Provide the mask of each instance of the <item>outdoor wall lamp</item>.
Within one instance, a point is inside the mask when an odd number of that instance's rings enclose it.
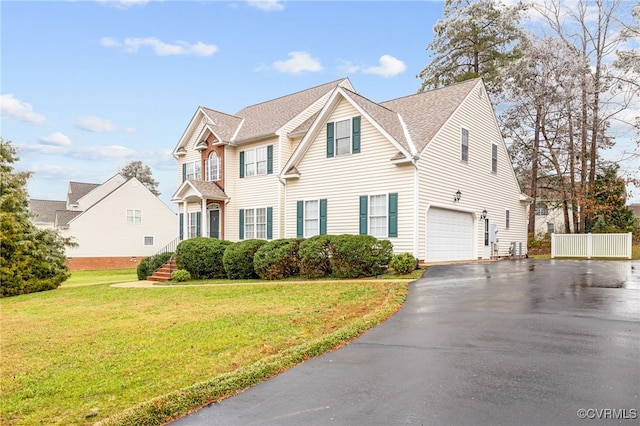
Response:
[[[457,190],[454,196],[454,202],[458,202],[460,200],[461,196],[461,191],[459,190]]]
[[[481,214],[481,218],[484,219],[487,217],[487,210],[485,209],[484,208]]]

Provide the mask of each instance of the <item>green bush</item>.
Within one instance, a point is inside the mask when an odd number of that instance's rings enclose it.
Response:
[[[401,275],[410,273],[415,270],[416,264],[416,260],[414,256],[410,253],[404,253],[398,254],[391,258],[390,265],[396,273]]]
[[[318,278],[330,275],[332,271],[330,259],[331,255],[331,236],[327,235],[317,235],[301,242],[299,250],[300,266],[300,274],[305,277],[310,278]]]
[[[331,237],[331,258],[330,258],[333,276],[340,278],[354,278],[379,275],[385,272],[393,255],[393,245],[387,240],[379,240],[372,236],[366,235],[350,235],[346,234]]]
[[[144,258],[137,266],[137,274],[138,280],[144,280],[160,267],[166,263],[170,259],[174,252],[167,252],[158,254]]]
[[[183,282],[188,281],[192,278],[190,274],[187,270],[181,269],[174,271],[171,274],[171,279],[174,281],[179,282]]]
[[[188,271],[193,279],[206,279],[223,278],[226,276],[222,259],[226,248],[234,243],[228,241],[203,237],[197,237],[182,241],[178,245],[176,251],[176,264],[179,269],[184,269]]]
[[[260,278],[268,280],[277,280],[297,275],[299,274],[299,256],[298,251],[301,239],[280,239],[271,241],[263,245],[255,252],[254,259],[254,269]]]
[[[253,261],[256,251],[268,242],[265,240],[251,239],[238,242],[231,245],[225,250],[223,257],[223,263],[228,279],[253,279],[259,277],[255,271]]]

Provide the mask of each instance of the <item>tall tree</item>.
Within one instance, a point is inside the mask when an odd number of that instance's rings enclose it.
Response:
[[[440,87],[478,77],[482,77],[490,92],[495,92],[495,82],[501,70],[508,64],[521,56],[519,44],[524,38],[524,33],[520,27],[521,20],[526,7],[523,3],[519,2],[513,6],[505,6],[494,0],[445,0],[444,17],[436,23],[433,29],[435,39],[426,47],[431,53],[432,60],[418,75],[423,81],[419,91]]]
[[[66,264],[65,245],[73,245],[68,239],[61,237],[55,230],[42,230],[35,227],[32,222],[28,204],[27,181],[31,174],[30,172],[15,172],[13,165],[18,160],[17,151],[10,142],[0,138],[0,296],[3,297],[55,289],[70,276]]]
[[[161,195],[157,188],[160,183],[153,179],[152,172],[149,166],[145,165],[140,161],[131,161],[119,169],[120,174],[127,178],[137,178],[147,189],[157,196]]]
[[[574,207],[579,210],[580,233],[584,231],[594,213],[591,209],[596,177],[600,169],[601,153],[604,149],[611,148],[615,142],[615,135],[612,131],[612,124],[625,125],[621,118],[624,112],[637,98],[639,91],[637,80],[628,78],[630,67],[622,65],[618,67],[612,66],[612,62],[630,36],[629,29],[633,28],[628,21],[631,16],[630,3],[623,0],[578,0],[570,3],[558,0],[546,0],[537,4],[535,8],[545,25],[547,34],[550,29],[556,38],[578,50],[587,64],[578,80],[580,84],[578,102],[567,106],[567,113],[573,115],[572,126],[574,130],[577,147],[575,154],[578,160],[578,167],[574,177],[578,183]]]

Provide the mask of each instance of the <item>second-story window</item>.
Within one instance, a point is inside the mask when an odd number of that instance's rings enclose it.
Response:
[[[193,161],[184,164],[184,179],[202,180],[201,161]]]
[[[461,139],[461,160],[464,161],[468,161],[469,155],[469,132],[468,130],[463,128],[462,130]]]
[[[247,150],[240,152],[240,178],[259,175],[264,175],[273,173],[273,145]]]
[[[216,152],[211,152],[207,160],[205,165],[206,173],[206,180],[211,181],[220,180],[220,159]]]

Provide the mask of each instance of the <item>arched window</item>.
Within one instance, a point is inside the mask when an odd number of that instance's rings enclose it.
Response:
[[[216,152],[212,151],[206,161],[206,180],[211,181],[220,180],[220,160]]]
[[[536,215],[539,216],[546,216],[549,214],[547,205],[543,202],[538,202],[536,205]]]

